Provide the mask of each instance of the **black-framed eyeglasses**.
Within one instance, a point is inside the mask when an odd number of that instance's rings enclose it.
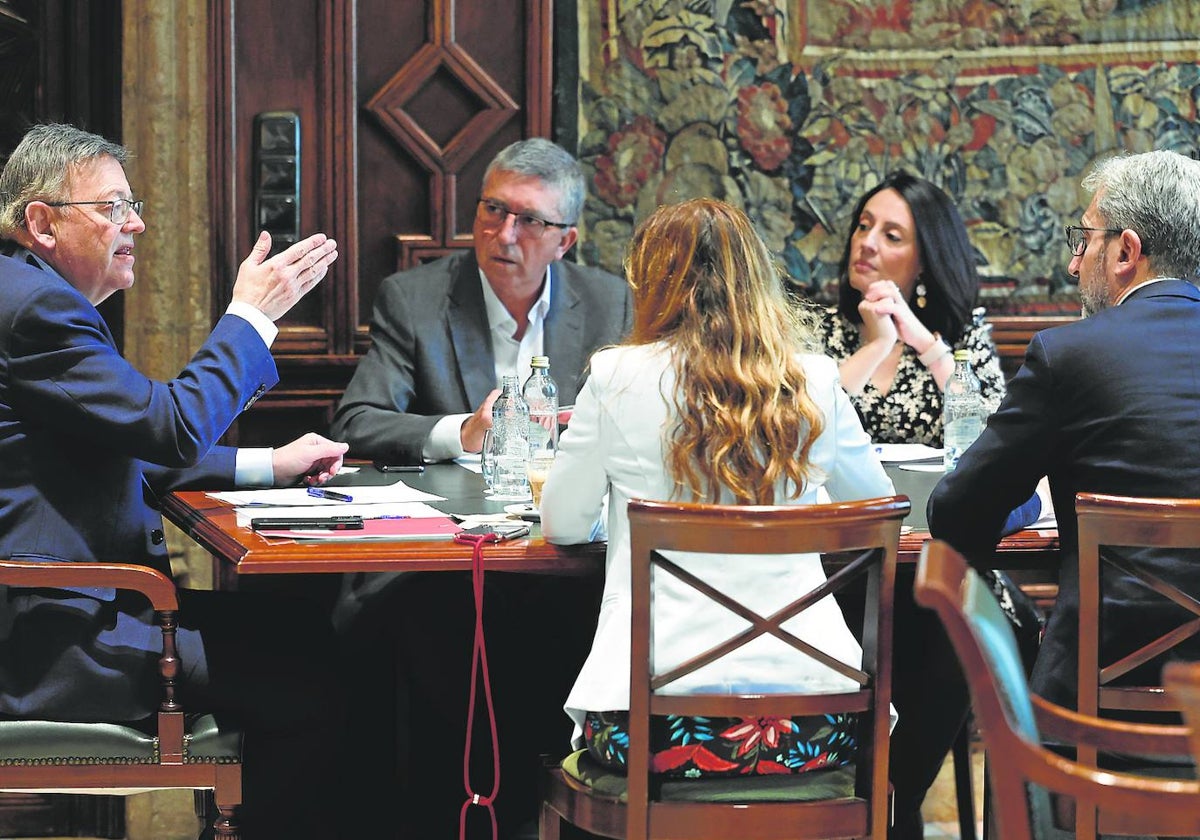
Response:
[[[1065,225],[1064,230],[1070,251],[1073,256],[1081,256],[1086,249],[1087,239],[1084,232],[1101,232],[1107,234],[1122,234],[1123,229],[1102,228],[1071,225]]]
[[[550,221],[528,213],[519,213],[511,210],[500,202],[482,198],[478,200],[477,219],[489,228],[499,228],[504,224],[508,216],[514,217],[514,228],[517,235],[529,238],[539,238],[548,227],[563,229],[573,227],[572,223],[563,223]]]
[[[45,202],[47,206],[56,207],[84,205],[91,205],[95,206],[104,205],[109,206],[109,217],[113,224],[122,225],[128,220],[131,211],[141,217],[145,201],[120,198],[110,200],[54,202]]]

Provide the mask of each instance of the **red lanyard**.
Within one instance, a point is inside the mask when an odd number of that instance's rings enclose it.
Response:
[[[463,767],[463,782],[467,797],[460,811],[459,840],[466,840],[466,823],[468,810],[473,804],[487,808],[491,823],[493,840],[498,837],[498,826],[494,806],[500,784],[500,767],[497,725],[492,695],[483,622],[484,578],[483,547],[486,542],[497,542],[500,538],[495,534],[458,534],[453,538],[459,542],[473,544],[472,561],[472,583],[475,612],[475,626]],[[483,693],[489,721],[493,764],[493,783],[490,794],[482,795],[474,791],[470,777],[470,763],[478,679],[482,672]]]

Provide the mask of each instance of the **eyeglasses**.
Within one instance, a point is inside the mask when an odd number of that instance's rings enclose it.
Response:
[[[1102,232],[1108,234],[1121,234],[1124,229],[1101,228],[1069,225],[1065,225],[1064,230],[1069,248],[1072,256],[1082,256],[1086,248],[1087,240],[1083,232]]]
[[[118,225],[123,225],[128,219],[131,212],[141,216],[145,200],[133,200],[120,198],[111,200],[93,201],[46,202],[47,206],[56,207],[84,205],[109,205],[109,217],[111,222]]]
[[[514,217],[514,230],[517,235],[526,238],[539,238],[548,227],[563,229],[574,227],[569,223],[552,222],[531,214],[514,212],[503,204],[492,200],[479,199],[477,209],[477,219],[486,226],[494,229],[503,226],[508,216]]]

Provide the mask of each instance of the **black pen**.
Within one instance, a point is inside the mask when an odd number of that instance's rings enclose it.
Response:
[[[349,495],[322,488],[314,487],[309,487],[307,490],[308,495],[321,498],[344,502],[353,502],[353,497]]]
[[[375,462],[374,465],[377,470],[381,472],[398,472],[423,473],[426,468],[422,465],[397,465],[380,462]]]

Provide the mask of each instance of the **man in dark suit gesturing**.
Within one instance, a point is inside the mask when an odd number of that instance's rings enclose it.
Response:
[[[1062,547],[1059,595],[1032,672],[1032,689],[1049,700],[1073,707],[1076,698],[1079,591],[1075,494],[1082,491],[1135,496],[1200,497],[1200,293],[1196,286],[1200,261],[1200,162],[1165,150],[1103,160],[1082,184],[1095,194],[1079,225],[1066,228],[1072,255],[1069,271],[1078,278],[1085,319],[1035,334],[1005,399],[978,440],[938,485],[928,504],[931,533],[976,558],[989,556],[1007,512],[1031,493],[1040,476],[1049,476]],[[1186,614],[1133,581],[1107,578],[1102,595],[1106,605],[1101,659],[1110,661],[1156,637]],[[1128,551],[1130,560],[1194,596],[1200,595],[1200,552],[1144,550]],[[1150,680],[1157,682],[1162,662],[1151,662]],[[1200,658],[1195,639],[1189,641],[1191,658]]]
[[[561,260],[576,242],[585,186],[579,165],[568,152],[548,140],[536,138],[516,142],[500,152],[487,168],[475,213],[473,250],[387,277],[380,287],[371,325],[372,347],[359,364],[335,415],[331,434],[350,443],[352,455],[410,463],[444,460],[480,450],[501,376],[516,373],[524,382],[532,355],[549,355],[562,406],[573,403],[588,359],[595,349],[619,341],[631,323],[629,290],[619,277]]]
[[[156,499],[176,489],[323,482],[339,470],[346,447],[312,433],[276,450],[238,450],[215,445],[234,418],[279,379],[269,347],[277,331],[273,322],[319,282],[337,257],[336,243],[319,233],[266,260],[271,238],[264,233],[239,269],[230,307],[181,374],[170,382],[148,380],[122,358],[96,305],[134,282],[135,238],[146,227],[124,172],[125,148],[68,125],[43,125],[29,130],[0,173],[0,432],[0,556],[52,562],[95,561],[143,564],[171,574]],[[183,670],[179,690],[185,709],[226,715],[245,730],[243,830],[247,840],[335,836],[335,798],[294,796],[299,785],[333,789],[315,777],[335,766],[342,704],[336,683],[310,679],[334,663],[333,634],[308,613],[301,617],[287,604],[230,593],[181,591],[177,639]],[[68,720],[135,721],[154,713],[158,702],[156,671],[162,641],[140,596],[108,590],[0,590],[0,715]],[[267,632],[287,632],[287,645]]]

